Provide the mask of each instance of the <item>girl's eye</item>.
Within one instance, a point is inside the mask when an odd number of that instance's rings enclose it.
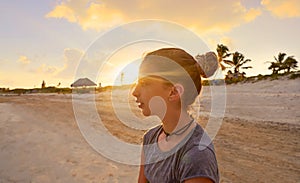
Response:
[[[147,82],[145,81],[141,81],[139,84],[142,86],[146,86],[147,84]]]
[[[150,83],[144,80],[142,80],[137,83],[141,86],[146,86]]]

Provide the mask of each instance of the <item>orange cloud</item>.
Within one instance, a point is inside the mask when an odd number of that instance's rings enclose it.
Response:
[[[20,56],[18,60],[16,61],[24,65],[27,65],[31,63],[31,61],[25,56]]]
[[[113,1],[97,0],[90,1],[84,0],[69,0],[56,6],[46,17],[60,18],[64,18],[71,22],[75,22],[81,26],[84,30],[91,29],[99,31],[119,24],[136,20],[147,19],[159,19],[176,22],[188,27],[191,27],[201,32],[210,31],[214,31],[221,32],[230,30],[239,25],[254,20],[262,11],[258,8],[247,9],[241,4],[239,0],[227,0],[226,3],[222,1],[200,0],[188,0],[184,1],[180,0],[172,0],[132,1],[117,0]]]
[[[77,21],[75,12],[74,11],[74,10],[67,6],[63,3],[62,4],[55,7],[56,8],[45,16],[48,18],[52,17],[59,18],[64,18],[68,20],[70,22],[75,22]]]
[[[123,22],[123,16],[118,10],[114,10],[110,8],[107,8],[106,4],[100,3],[102,4],[92,3],[88,4],[89,3],[84,0],[80,2],[82,3],[75,2],[78,4],[72,4],[74,1],[67,3],[63,3],[55,7],[53,11],[52,11],[45,16],[48,18],[64,18],[68,20],[70,22],[75,22],[79,24],[82,28],[84,30],[91,29],[99,31],[113,26],[119,24]],[[89,6],[86,8],[84,7]]]
[[[45,65],[47,64],[43,64],[39,67],[38,67],[37,71],[38,73],[49,74],[53,74],[57,72],[57,68],[53,66]]]
[[[281,18],[285,18],[300,17],[300,1],[298,0],[262,0],[262,5],[264,5],[268,11],[269,11],[274,15]]]
[[[84,17],[80,18],[80,24],[84,30],[89,29],[93,29],[100,30],[108,28],[121,23],[122,21],[123,23],[123,17],[121,13],[116,10],[111,9],[107,8],[105,4],[96,4],[92,3],[88,9],[87,8],[86,13]]]
[[[253,20],[258,16],[261,14],[261,10],[252,8],[246,12],[244,16],[245,21],[248,22],[252,21]]]

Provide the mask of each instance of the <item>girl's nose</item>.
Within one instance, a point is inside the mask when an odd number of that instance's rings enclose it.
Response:
[[[138,97],[139,93],[139,88],[138,84],[135,84],[133,87],[132,95],[135,97]]]

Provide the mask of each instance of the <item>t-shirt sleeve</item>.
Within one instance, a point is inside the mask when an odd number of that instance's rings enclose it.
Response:
[[[217,162],[215,154],[213,150],[208,147],[203,150],[201,150],[196,146],[195,146],[186,153],[183,157],[179,167],[179,170],[181,182],[185,182],[184,181],[192,178],[196,178],[203,177],[211,179],[214,183],[218,183],[219,181],[219,176]]]

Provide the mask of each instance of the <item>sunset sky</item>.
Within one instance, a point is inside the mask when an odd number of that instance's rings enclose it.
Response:
[[[300,61],[300,0],[224,0],[220,1],[202,0],[151,0],[147,1],[137,0],[128,1],[120,0],[45,0],[41,1],[33,0],[1,0],[0,4],[1,14],[0,18],[1,26],[0,32],[1,36],[0,73],[0,88],[27,88],[40,87],[43,79],[48,86],[57,86],[60,82],[62,87],[68,87],[79,76],[75,75],[81,57],[101,35],[106,34],[116,27],[135,21],[142,21],[148,19],[171,22],[179,25],[193,32],[207,45],[210,50],[215,51],[217,44],[221,43],[227,45],[231,52],[238,51],[244,54],[248,58],[253,61],[248,64],[254,67],[250,70],[245,70],[248,76],[262,74],[270,74],[267,61],[273,61],[279,52],[284,52]],[[159,42],[147,42],[132,44],[121,48],[113,54],[104,66],[95,70],[102,70],[96,80],[92,78],[94,82],[108,85],[116,82],[122,68],[131,62],[140,58],[145,53],[154,49],[169,46]],[[124,78],[131,82],[130,75],[136,75],[132,72],[124,72]],[[167,31],[163,26],[160,31],[174,33],[171,26]],[[113,43],[117,39],[123,39],[122,35],[114,35],[116,39],[109,40]],[[195,50],[190,54],[195,55],[203,52]],[[143,32],[142,28],[137,31]],[[91,58],[87,54],[87,59]]]

